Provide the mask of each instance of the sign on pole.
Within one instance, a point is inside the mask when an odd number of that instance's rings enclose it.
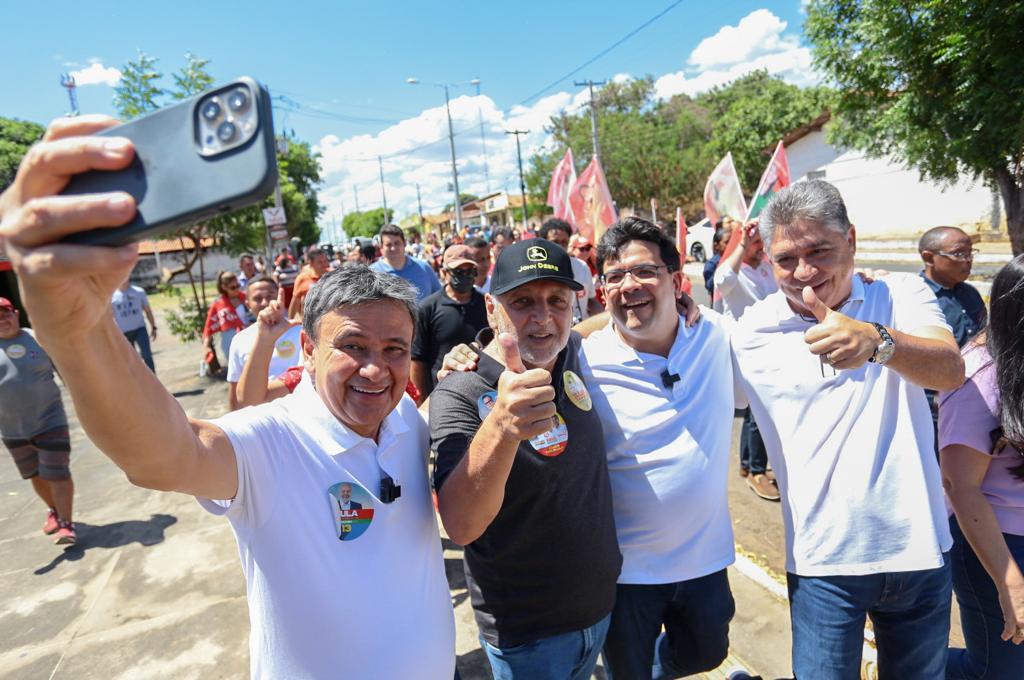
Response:
[[[287,220],[284,207],[276,207],[266,208],[262,210],[265,223],[267,227],[272,227],[278,225],[287,225]]]

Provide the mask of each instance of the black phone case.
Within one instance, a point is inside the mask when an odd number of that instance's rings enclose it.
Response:
[[[251,78],[243,77],[137,120],[100,132],[101,136],[127,137],[134,143],[136,155],[131,165],[121,171],[92,171],[74,176],[62,194],[77,195],[124,190],[135,198],[138,212],[131,222],[120,227],[95,229],[70,235],[65,242],[89,245],[118,246],[161,234],[251,205],[270,195],[278,179],[271,105],[268,91]],[[197,103],[207,94],[231,88],[241,81],[250,86],[258,116],[256,133],[242,146],[212,157],[202,157],[194,131]]]

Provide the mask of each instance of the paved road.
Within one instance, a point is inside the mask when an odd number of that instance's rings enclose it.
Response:
[[[64,552],[39,532],[43,517],[40,504],[10,462],[0,465],[0,582],[4,583],[0,611],[0,677],[16,679],[59,678],[122,680],[141,678],[238,678],[248,670],[248,623],[244,586],[233,538],[226,522],[206,514],[191,497],[160,493],[132,487],[115,467],[93,447],[73,419],[72,435],[79,545]],[[732,629],[734,658],[771,678],[788,676],[789,631],[786,604],[732,568],[730,573],[738,611]],[[214,417],[226,411],[226,384],[194,376],[201,351],[198,344],[184,345],[165,335],[154,346],[159,377],[190,415]],[[778,505],[757,499],[735,475],[731,478],[729,494],[739,549],[779,577],[783,570],[782,523]],[[479,647],[462,575],[460,548],[445,540],[445,559],[456,609],[458,664],[465,680],[490,677]]]

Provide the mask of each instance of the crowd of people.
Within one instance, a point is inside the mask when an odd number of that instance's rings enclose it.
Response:
[[[668,678],[713,670],[727,657],[735,605],[726,569],[736,559],[727,493],[734,412],[745,408],[739,471],[759,496],[781,503],[795,673],[801,679],[859,678],[865,622],[871,618],[881,678],[1018,678],[1024,671],[1024,255],[1004,266],[993,282],[988,308],[968,283],[974,244],[960,229],[939,226],[921,237],[921,274],[858,274],[855,269],[856,233],[838,189],[820,180],[800,181],[775,196],[755,223],[733,222],[716,244],[712,308],[698,308],[687,295],[678,246],[664,228],[637,217],[621,219],[594,245],[561,220],[548,220],[531,239],[501,229],[444,245],[436,261],[392,224],[333,264],[319,248],[306,251],[304,268],[283,252],[270,276],[242,258],[239,273],[222,272],[204,336],[208,348],[217,333],[229,365],[231,412],[215,420],[190,419],[141,355],[150,306],[126,282],[138,256],[133,250],[52,244],[64,234],[131,219],[124,202],[55,197],[70,168],[129,164],[132,147],[89,136],[112,122],[84,116],[55,122],[0,201],[0,236],[18,274],[34,332],[20,328],[12,303],[0,299],[0,435],[48,510],[44,531],[73,542],[67,424],[53,372],[59,369],[87,436],[138,486],[193,495],[207,511],[232,523],[247,584],[253,677],[368,677],[456,678],[453,616],[436,517],[464,553],[465,577],[483,648],[495,678],[589,678],[601,654],[609,678]],[[951,601],[957,597],[966,649],[949,649]]]

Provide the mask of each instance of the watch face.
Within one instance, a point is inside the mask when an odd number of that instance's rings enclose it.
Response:
[[[895,350],[895,346],[892,342],[888,340],[878,347],[875,361],[880,365],[884,365],[892,356]]]

